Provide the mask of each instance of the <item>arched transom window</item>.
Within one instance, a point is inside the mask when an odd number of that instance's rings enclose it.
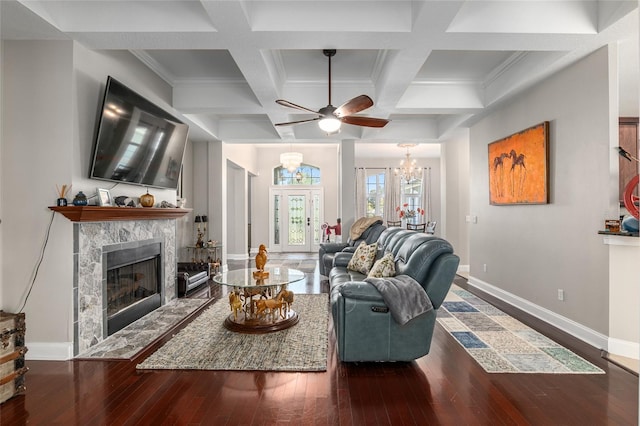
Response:
[[[321,182],[321,174],[319,168],[304,163],[293,172],[292,172],[281,166],[274,168],[274,185],[319,185]]]

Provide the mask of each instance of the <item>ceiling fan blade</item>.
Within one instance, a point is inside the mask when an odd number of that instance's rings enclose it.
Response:
[[[390,120],[377,118],[356,116],[347,116],[345,117],[341,117],[340,120],[345,123],[353,125],[369,127],[381,128],[385,126]]]
[[[335,110],[335,115],[338,117],[343,117],[355,114],[368,108],[374,105],[373,100],[369,96],[365,95],[360,95],[346,102],[340,106]]]
[[[315,114],[319,114],[318,112],[302,106],[293,103],[285,100],[279,99],[275,101],[276,103],[283,106],[300,110],[310,112]]]
[[[289,122],[277,123],[273,125],[275,126],[279,126],[294,125],[308,122],[315,121],[319,120],[321,117],[317,117],[315,118],[302,120]]]

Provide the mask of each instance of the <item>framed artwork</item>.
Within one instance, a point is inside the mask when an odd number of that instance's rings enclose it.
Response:
[[[110,206],[112,205],[112,201],[111,196],[109,190],[105,189],[102,189],[98,188],[97,191],[97,197],[98,205],[101,206]]]
[[[549,136],[549,122],[543,122],[536,125],[489,144],[488,149],[489,193],[491,205],[542,204],[548,204]]]

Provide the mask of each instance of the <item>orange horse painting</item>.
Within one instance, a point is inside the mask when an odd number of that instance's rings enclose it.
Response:
[[[489,144],[488,147],[490,204],[495,205],[524,204],[548,204],[548,155],[549,145],[548,136],[549,122],[544,122]]]

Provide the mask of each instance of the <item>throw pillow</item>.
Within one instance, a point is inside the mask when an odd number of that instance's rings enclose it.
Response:
[[[369,271],[374,263],[377,249],[377,242],[367,245],[363,240],[357,248],[349,262],[347,266],[347,269],[359,272],[366,275]]]
[[[368,277],[373,278],[379,278],[392,277],[396,274],[395,268],[395,264],[392,252],[387,252],[384,256],[376,261],[375,262],[368,275]]]

